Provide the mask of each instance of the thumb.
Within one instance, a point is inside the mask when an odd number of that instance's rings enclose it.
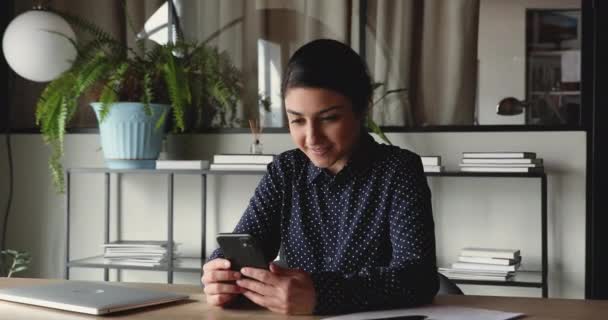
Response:
[[[270,270],[272,273],[281,274],[289,274],[293,273],[294,270],[287,268],[285,268],[275,263],[271,263],[270,266]]]

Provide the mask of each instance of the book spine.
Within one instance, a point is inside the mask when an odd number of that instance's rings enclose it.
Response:
[[[421,159],[423,165],[426,166],[441,166],[441,158],[439,157],[422,156]]]
[[[267,164],[272,162],[274,157],[271,155],[255,156],[257,155],[215,155],[213,159],[213,163],[222,164]]]
[[[516,265],[511,265],[507,266],[501,265],[494,265],[484,264],[472,263],[459,262],[451,264],[453,269],[476,270],[480,270],[489,271],[487,270],[496,271],[504,271],[502,272],[516,271],[518,266]]]
[[[519,250],[490,250],[476,249],[478,248],[472,249],[465,249],[467,248],[461,250],[461,256],[476,257],[484,257],[504,259],[515,259],[519,258],[520,254]]]
[[[519,159],[524,158],[532,159],[536,158],[536,154],[531,152],[481,152],[477,153],[473,152],[463,152],[463,158],[498,158],[502,159],[507,158],[515,158]]]
[[[512,265],[516,263],[515,259],[501,259],[493,258],[479,257],[475,257],[459,256],[457,260],[461,262],[474,263],[481,263],[485,264],[502,265]]]

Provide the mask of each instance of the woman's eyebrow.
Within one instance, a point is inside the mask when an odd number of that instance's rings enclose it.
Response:
[[[335,105],[337,106],[332,106],[322,110],[316,113],[316,115],[318,115],[332,111],[338,109],[343,108],[343,106],[341,105]],[[288,108],[286,110],[287,114],[288,113],[299,116],[303,116],[303,113],[292,110]]]

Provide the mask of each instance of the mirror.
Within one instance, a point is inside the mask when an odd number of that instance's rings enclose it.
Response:
[[[349,1],[298,0],[290,1],[216,1],[178,0],[186,36],[196,40],[213,42],[222,50],[227,50],[243,70],[247,87],[243,97],[242,116],[246,118],[260,117],[265,127],[285,127],[286,123],[280,99],[280,79],[283,68],[290,55],[302,44],[315,38],[329,37],[349,43],[364,56],[375,81],[385,84],[379,88],[376,99],[389,89],[406,89],[391,95],[374,105],[372,112],[373,119],[382,126],[395,127],[462,126],[487,125],[580,126],[580,41],[581,37],[580,0],[489,0],[389,1],[383,0]],[[522,101],[519,106],[524,112],[509,115],[497,113],[497,104],[509,96]],[[363,4],[366,11],[364,44],[359,41],[359,10]],[[269,98],[270,112],[264,111],[257,100],[260,94]]]
[[[247,120],[259,118],[263,127],[284,130],[287,124],[280,96],[280,82],[284,67],[291,54],[301,45],[315,38],[328,37],[348,43],[365,57],[374,81],[383,84],[377,90],[371,114],[374,120],[388,130],[464,126],[514,125],[548,129],[561,126],[581,129],[580,78],[581,0],[338,0],[334,1],[316,0],[174,0],[186,39],[209,43],[226,52],[242,73],[244,88],[235,121],[225,126],[212,118],[206,119],[205,128],[248,128]],[[34,128],[33,112],[40,87],[17,80],[16,88],[19,113],[14,115],[13,123],[23,127]],[[100,19],[92,10],[78,9],[78,0],[62,0],[53,4],[94,21]],[[521,102],[522,113],[508,115],[496,113],[498,103],[509,96]],[[138,23],[143,23],[164,1],[147,1],[144,9],[132,12]],[[96,121],[79,123],[77,118],[73,126],[84,128],[96,126]],[[27,4],[16,1],[16,14],[27,9]],[[126,25],[123,20],[113,23],[105,20],[118,19],[110,15],[103,20],[110,25]],[[380,99],[386,91],[398,91]]]

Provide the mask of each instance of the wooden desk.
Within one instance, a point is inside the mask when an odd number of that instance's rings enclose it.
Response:
[[[249,320],[294,319],[304,320],[317,319],[322,317],[304,316],[285,316],[262,310],[227,310],[206,305],[200,287],[184,285],[148,284],[118,283],[117,284],[183,293],[191,295],[191,301],[182,303],[147,308],[119,313],[112,316],[98,317],[0,301],[0,319],[23,319],[32,320],[43,319],[47,320],[106,319],[201,319],[220,320],[245,319]],[[575,300],[555,299],[491,297],[479,296],[456,296],[449,295],[436,297],[436,304],[473,307],[515,312],[522,312],[528,315],[525,319],[535,320],[586,319],[608,319],[608,301]],[[64,280],[30,279],[12,279],[0,278],[0,288],[59,282]]]

